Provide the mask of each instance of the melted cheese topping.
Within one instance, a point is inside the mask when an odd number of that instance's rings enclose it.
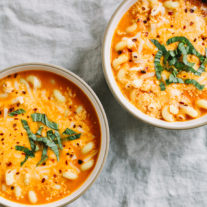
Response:
[[[183,121],[197,118],[207,113],[205,104],[199,104],[201,100],[204,103],[207,98],[207,72],[203,72],[201,76],[197,76],[192,73],[182,72],[177,76],[186,79],[195,79],[201,84],[205,85],[204,89],[200,91],[192,85],[180,84],[172,84],[168,86],[164,92],[160,90],[159,82],[155,75],[154,59],[158,49],[151,43],[150,39],[155,39],[165,45],[168,50],[173,50],[177,47],[177,43],[166,46],[166,41],[175,36],[183,36],[189,39],[197,50],[203,55],[205,54],[205,47],[207,47],[207,6],[202,1],[190,0],[182,1],[184,0],[138,0],[123,17],[118,25],[113,37],[111,49],[111,62],[115,78],[122,92],[131,103],[144,113],[156,118],[168,121]],[[189,61],[196,63],[194,67],[198,70],[200,62],[196,56],[189,55]],[[170,73],[165,70],[162,74],[162,80],[164,81],[169,78]],[[182,109],[189,107],[197,112],[193,114]],[[177,109],[172,114],[171,108]]]
[[[100,140],[100,127],[96,113],[92,105],[80,89],[67,80],[49,72],[32,71],[30,72],[25,72],[13,75],[0,80],[0,196],[13,201],[26,204],[41,204],[51,202],[62,198],[72,193],[83,184],[93,169],[98,155]],[[25,156],[23,152],[15,150],[16,145],[24,146],[30,149],[30,145],[28,136],[21,123],[21,119],[27,120],[32,132],[36,133],[41,123],[33,122],[30,115],[34,112],[47,114],[48,119],[57,123],[61,134],[66,128],[70,128],[76,132],[81,133],[80,139],[63,142],[63,150],[60,151],[60,160],[58,163],[54,152],[48,149],[48,160],[38,167],[36,165],[41,158],[42,149],[36,152],[34,158],[29,158],[21,168],[20,164]],[[27,112],[13,117],[9,116],[9,113],[21,108]],[[41,135],[46,136],[46,132],[49,128],[45,127]]]

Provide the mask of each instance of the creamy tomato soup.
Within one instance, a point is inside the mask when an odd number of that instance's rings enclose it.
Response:
[[[127,12],[123,17],[118,25],[113,37],[111,49],[111,63],[114,76],[120,89],[126,98],[141,111],[146,114],[155,118],[171,122],[191,120],[205,115],[207,111],[207,74],[206,70],[207,60],[207,4],[200,0],[142,0],[138,0]]]
[[[13,201],[25,204],[42,204],[58,200],[72,193],[83,184],[95,166],[99,151],[100,137],[100,128],[98,119],[95,111],[89,100],[79,88],[67,80],[55,74],[41,71],[31,71],[14,74],[0,80],[0,196]]]

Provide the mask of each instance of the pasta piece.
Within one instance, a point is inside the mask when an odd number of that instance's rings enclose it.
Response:
[[[127,40],[123,40],[118,43],[117,44],[115,47],[116,52],[117,51],[121,51],[128,46]]]
[[[135,23],[130,26],[126,28],[126,32],[128,33],[132,33],[136,31],[137,27],[137,24]]]
[[[119,69],[119,66],[124,63],[126,63],[129,59],[128,55],[124,54],[123,54],[118,57],[119,58],[114,59],[113,64],[112,64],[114,69]]]
[[[16,186],[15,189],[15,195],[18,199],[21,195],[21,188],[18,186]]]
[[[29,201],[34,204],[35,202],[36,204],[38,200],[35,192],[33,191],[29,191],[28,193]]]
[[[29,185],[30,183],[30,174],[28,173],[26,173],[24,179],[24,181],[25,185]]]
[[[15,181],[14,176],[16,172],[16,170],[7,170],[5,176],[6,185],[10,186],[10,185],[14,184]]]
[[[11,82],[8,81],[4,83],[3,86],[3,91],[6,93],[10,93],[14,90],[13,89]]]
[[[81,170],[84,171],[89,170],[94,164],[94,160],[89,160],[89,161],[81,165]]]
[[[73,170],[70,169],[68,170],[62,174],[64,178],[66,178],[70,180],[74,180],[78,178],[78,175],[71,171]]]
[[[178,9],[179,7],[179,2],[173,1],[166,1],[165,0],[164,5],[167,9]]]
[[[34,88],[41,88],[41,83],[39,79],[35,76],[33,75],[31,75],[27,77],[27,81],[31,83],[32,84]]]
[[[136,100],[136,94],[137,90],[135,89],[131,91],[130,96],[130,100],[133,102],[137,101]]]
[[[182,110],[182,112],[192,117],[193,118],[194,118],[198,117],[198,113],[194,108],[190,106],[180,105],[180,107]]]
[[[83,147],[82,152],[84,154],[86,154],[90,152],[94,147],[95,146],[94,142],[90,142],[88,143]]]
[[[119,70],[117,74],[117,77],[118,81],[121,81],[119,82],[124,83],[126,73],[125,68],[124,70],[123,68]]]
[[[207,109],[207,100],[201,99],[200,99],[196,101],[196,105],[201,108],[206,109]]]
[[[169,111],[169,105],[168,107],[167,105],[163,107],[162,111],[162,115],[163,119],[169,122],[173,122],[174,121],[174,117]]]
[[[61,102],[65,102],[66,100],[66,99],[59,90],[55,89],[53,92],[53,94],[56,99],[57,100]]]
[[[57,190],[60,190],[61,188],[61,186],[56,184],[55,186],[54,184],[54,188]]]
[[[174,105],[170,105],[170,113],[174,114],[175,115],[179,113],[179,111],[178,106]]]

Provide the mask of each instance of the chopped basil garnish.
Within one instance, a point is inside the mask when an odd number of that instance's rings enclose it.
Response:
[[[25,147],[21,146],[16,146],[15,149],[19,151],[21,151],[25,153],[25,159],[21,162],[21,166],[27,161],[29,157],[34,157],[34,152]]]
[[[25,113],[25,110],[23,109],[19,109],[15,111],[9,113],[8,115],[12,117],[16,115]]]
[[[29,140],[32,151],[35,151],[36,146],[35,143],[36,139],[36,135],[34,135],[31,131],[27,121],[25,120],[21,120],[22,124],[24,128],[27,133]]]
[[[164,45],[162,45],[156,40],[151,38],[151,42],[158,48],[158,52],[155,56],[154,63],[156,76],[159,81],[160,79],[160,88],[162,91],[166,89],[165,85],[168,85],[174,83],[180,83],[193,84],[197,89],[202,90],[203,90],[204,86],[199,84],[197,81],[190,79],[185,80],[176,76],[182,71],[189,72],[190,72],[197,76],[199,76],[205,71],[205,67],[207,64],[207,48],[205,52],[205,56],[204,56],[197,51],[192,44],[186,37],[179,36],[168,39],[168,40],[166,44],[169,45],[173,43],[178,42],[178,45],[176,49],[167,51],[167,50]],[[197,71],[194,68],[195,63],[193,63],[188,61],[188,55],[194,55],[198,57],[201,63],[200,62],[200,66]],[[165,70],[171,73],[166,81],[161,81],[162,79],[161,75],[164,70]],[[161,59],[163,56],[163,66],[161,63]]]
[[[35,156],[35,152],[41,149],[42,149],[42,154],[41,159],[37,164],[38,167],[40,165],[48,159],[47,152],[49,147],[52,150],[56,156],[58,161],[59,161],[59,147],[62,151],[63,148],[62,143],[64,141],[71,141],[80,138],[81,134],[67,128],[63,133],[63,135],[70,135],[67,137],[63,137],[62,139],[58,130],[48,130],[47,133],[47,137],[41,137],[42,135],[43,126],[40,126],[36,134],[32,133],[27,121],[25,120],[21,120],[23,127],[27,133],[29,140],[31,148],[31,150],[25,147],[21,146],[16,146],[16,150],[25,152],[25,160],[21,162],[21,166],[27,161],[29,157],[33,157]],[[32,114],[32,117],[33,121],[41,122],[47,126],[53,129],[55,128],[58,129],[57,124],[48,120],[45,114],[41,114],[35,113],[37,114]]]
[[[33,121],[36,122],[41,122],[48,127],[53,129],[58,130],[58,126],[57,123],[49,121],[46,115],[45,114],[37,113],[33,113],[31,116]]]
[[[206,86],[204,85],[199,84],[196,80],[192,79],[186,79],[185,82],[187,84],[193,84],[197,89],[202,90],[204,90],[202,89]]]
[[[42,126],[41,125],[36,133],[36,135],[41,136],[43,128],[45,127]]]
[[[48,158],[47,153],[48,147],[47,146],[43,144],[43,149],[41,157],[41,160],[37,163],[37,167],[38,166],[45,162]]]
[[[42,142],[43,143],[53,151],[56,156],[58,161],[59,161],[59,151],[57,146],[54,142],[54,141],[48,138],[44,137],[39,137],[41,138],[37,138],[37,142]]]
[[[76,133],[76,132],[72,130],[67,128],[63,133],[63,135],[71,135],[67,137],[62,139],[62,141],[68,141],[66,140],[70,141],[80,138],[81,134],[82,133]]]

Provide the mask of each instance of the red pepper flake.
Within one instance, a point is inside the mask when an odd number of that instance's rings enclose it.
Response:
[[[13,164],[10,162],[9,161],[6,165],[8,166],[6,167],[9,167]]]
[[[160,38],[160,35],[155,36],[158,38]]]
[[[141,70],[141,73],[144,74],[147,72],[145,70]]]
[[[122,54],[122,51],[119,51],[117,52],[119,56],[120,55]]]
[[[11,190],[14,190],[14,186],[11,186]]]
[[[191,21],[190,23],[190,27],[191,26],[195,23]]]
[[[190,12],[193,13],[194,13],[194,9],[190,9]]]
[[[168,12],[168,15],[173,15],[173,12]]]
[[[52,176],[55,178],[58,176],[55,174]]]
[[[9,107],[9,112],[12,112],[14,109],[14,107],[10,108]]]
[[[21,142],[17,141],[16,144],[19,144]]]
[[[68,165],[68,161],[66,159],[65,164]]]
[[[185,11],[186,14],[188,11],[187,7],[184,11]]]
[[[206,43],[202,43],[203,47],[205,44]]]
[[[144,7],[142,7],[142,10],[145,11],[147,9]]]
[[[37,108],[32,109],[35,111],[37,111]]]
[[[132,50],[130,49],[127,50],[130,52],[132,52]]]
[[[195,42],[198,40],[195,38],[194,41]]]
[[[5,134],[4,133],[0,133],[1,136]]]
[[[70,155],[70,153],[66,153],[66,155]]]
[[[82,160],[78,160],[78,164],[82,164],[84,162]]]
[[[20,173],[21,172],[16,172],[16,175],[19,175]]]
[[[43,178],[41,182],[44,183],[45,182],[45,178]]]
[[[186,28],[186,26],[183,26],[184,31]]]
[[[16,78],[18,74],[16,72],[14,75],[14,78]]]
[[[18,118],[14,118],[14,120],[18,120]]]
[[[22,91],[22,94],[26,94],[26,91]]]
[[[134,42],[137,42],[137,39],[135,38],[131,40]]]
[[[4,138],[2,138],[1,141],[4,141]]]
[[[17,125],[16,122],[15,124],[13,124],[14,129]]]
[[[20,103],[17,103],[17,107],[21,106],[20,105]]]
[[[59,170],[59,173],[62,173],[62,170]]]
[[[143,23],[146,24],[147,22],[147,20],[144,20]]]

